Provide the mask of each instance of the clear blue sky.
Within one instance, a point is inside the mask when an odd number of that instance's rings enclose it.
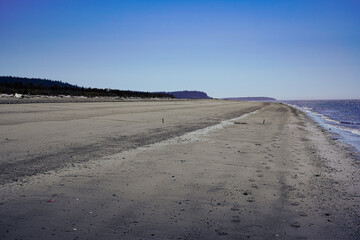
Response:
[[[0,75],[48,78],[88,87],[111,88],[147,91],[198,90],[207,92],[212,97],[265,96],[281,99],[323,99],[360,98],[360,0],[309,0],[259,1],[255,0],[213,1],[181,0],[177,1],[97,0],[0,0]]]

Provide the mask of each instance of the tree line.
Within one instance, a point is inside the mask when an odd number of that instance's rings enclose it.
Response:
[[[74,96],[97,97],[113,97],[132,98],[130,97],[139,98],[174,98],[174,96],[169,94],[163,93],[156,93],[135,91],[125,90],[109,89],[91,88],[86,88],[73,85],[59,81],[55,81],[46,79],[32,78],[22,78],[9,76],[1,77],[0,75],[0,92],[7,94],[16,94],[14,93],[29,95],[45,95],[49,96],[66,95]]]

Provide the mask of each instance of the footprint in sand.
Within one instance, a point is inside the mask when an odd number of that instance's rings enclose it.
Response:
[[[297,193],[296,196],[298,198],[305,198],[305,195],[301,194],[302,193]]]
[[[231,221],[235,223],[237,223],[241,222],[241,220],[239,216],[232,216],[232,220]]]
[[[240,210],[237,206],[233,206],[231,209],[231,211],[239,211]]]
[[[290,226],[296,228],[300,228],[300,223],[296,222],[295,222],[291,224],[290,225]]]
[[[248,196],[246,195],[250,195],[253,193],[249,190],[245,190],[243,193],[243,195]]]
[[[219,229],[215,230],[215,231],[219,236],[223,236],[228,235],[228,233]]]
[[[306,213],[302,212],[298,212],[298,215],[302,217],[307,217],[308,215]]]

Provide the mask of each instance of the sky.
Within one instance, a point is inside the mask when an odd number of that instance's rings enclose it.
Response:
[[[34,77],[59,80],[80,86],[142,91],[163,91],[196,90],[203,91],[213,98],[234,97],[265,96],[285,100],[310,99],[360,99],[360,0],[271,0],[224,0],[220,1],[180,0],[167,1],[161,0],[0,0],[0,76]]]

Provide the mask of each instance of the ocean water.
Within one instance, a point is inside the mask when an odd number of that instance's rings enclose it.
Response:
[[[353,146],[358,153],[360,153],[360,99],[358,100],[322,100],[290,101],[282,101],[285,103],[296,107],[305,112],[317,122],[326,129],[338,135],[339,140],[349,144]]]

